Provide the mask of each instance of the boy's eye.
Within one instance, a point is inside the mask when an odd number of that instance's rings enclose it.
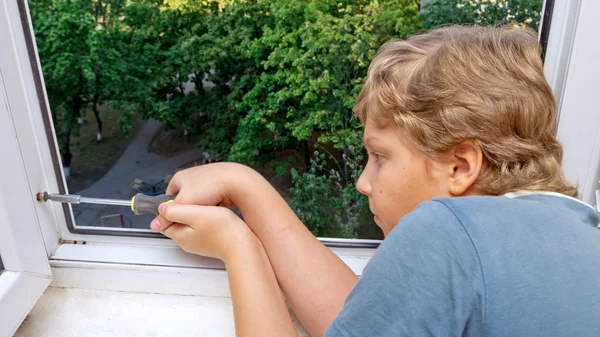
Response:
[[[382,158],[378,153],[372,152],[371,155],[372,156],[375,158],[375,162],[379,162]]]

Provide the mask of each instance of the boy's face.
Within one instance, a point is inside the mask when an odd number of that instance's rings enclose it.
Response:
[[[362,193],[368,196],[370,209],[374,215],[375,222],[383,231],[386,236],[396,225],[402,216],[410,212],[421,202],[428,201],[438,197],[447,197],[451,196],[448,184],[452,174],[449,164],[430,158],[410,145],[402,135],[398,127],[393,122],[383,127],[379,127],[371,123],[366,123],[363,140],[368,154],[368,162],[357,183],[357,189]]]

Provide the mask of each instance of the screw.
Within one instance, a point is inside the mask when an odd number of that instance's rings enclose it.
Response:
[[[46,192],[38,192],[36,195],[36,200],[40,202],[46,202],[48,199],[48,193]]]

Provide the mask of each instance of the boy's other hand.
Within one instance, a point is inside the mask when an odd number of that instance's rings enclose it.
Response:
[[[249,181],[250,177],[255,171],[248,167],[237,163],[215,163],[195,167],[183,170],[176,173],[171,180],[165,194],[173,195],[177,195],[176,202],[182,204],[193,204],[209,206],[215,206],[219,204],[229,207],[234,206],[232,198],[232,193],[241,188],[244,183]]]
[[[237,215],[227,208],[211,206],[183,205],[172,201],[159,205],[159,214],[169,222],[164,226],[155,219],[151,224],[152,230],[159,231],[179,244],[185,252],[221,259],[225,261],[233,254],[240,251],[240,247],[250,244],[256,244],[258,240],[248,227]]]
[[[262,178],[257,173],[250,168],[241,164],[231,163],[215,163],[191,168],[177,172],[172,178],[166,191],[167,195],[177,195],[175,201],[179,205],[192,205],[213,206],[220,205],[228,207],[235,207],[235,195],[243,192],[245,186],[249,185],[252,179]],[[166,228],[172,224],[160,214],[157,219],[162,228]]]

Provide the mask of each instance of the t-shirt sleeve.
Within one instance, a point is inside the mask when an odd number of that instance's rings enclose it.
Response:
[[[325,337],[382,336],[480,336],[484,320],[484,305],[485,297],[483,275],[475,247],[458,218],[441,201],[432,201],[422,204],[403,218],[387,237],[365,269],[361,278],[350,294],[341,312],[326,332]]]

